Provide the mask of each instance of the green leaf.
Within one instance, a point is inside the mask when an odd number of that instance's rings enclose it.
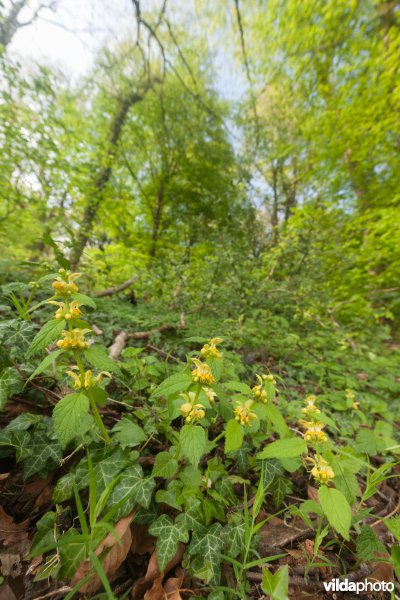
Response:
[[[53,248],[55,255],[56,259],[60,266],[68,270],[71,268],[71,264],[69,260],[65,257],[63,253],[57,244],[48,233],[44,233],[43,238],[43,242],[47,245]]]
[[[134,447],[147,440],[147,436],[143,430],[140,426],[133,422],[128,418],[124,417],[114,426],[113,430],[114,434],[113,439],[119,443],[123,449],[127,447]]]
[[[280,437],[287,435],[290,431],[286,423],[284,418],[281,413],[275,405],[271,402],[267,402],[264,406],[265,406],[265,412],[266,416],[271,422],[273,426],[274,431],[279,434]]]
[[[156,457],[152,472],[152,477],[162,477],[166,479],[171,478],[177,471],[179,465],[177,460],[168,452],[159,452]]]
[[[242,551],[245,547],[245,524],[243,523],[235,524],[237,523],[230,523],[224,527],[223,532],[223,536],[227,555],[235,559]]]
[[[153,490],[155,486],[155,482],[153,478],[145,478],[141,466],[136,464],[124,470],[121,474],[120,480],[116,485],[111,493],[108,501],[107,508],[110,509],[119,503],[124,499],[123,503],[114,516],[115,521],[130,513],[137,504],[147,509],[150,504]]]
[[[330,488],[323,484],[318,491],[318,498],[324,513],[330,525],[347,540],[349,540],[349,531],[351,524],[351,508],[344,495],[339,491],[333,488]]]
[[[219,381],[223,371],[223,359],[221,358],[216,358],[210,357],[206,361],[210,368],[215,381]]]
[[[384,544],[380,542],[376,535],[374,530],[370,526],[366,525],[361,529],[359,536],[358,534],[356,542],[357,546],[357,558],[361,560],[370,560],[374,558],[379,553],[385,553],[386,551]]]
[[[224,544],[224,540],[222,534],[222,526],[218,523],[214,523],[208,530],[206,534],[202,534],[195,532],[193,533],[192,540],[187,552],[190,556],[194,556],[197,558],[191,562],[191,566],[196,575],[212,585],[218,585],[220,580],[221,572],[220,566],[221,560],[221,551]]]
[[[82,293],[76,293],[72,295],[72,298],[80,303],[80,304],[91,307],[91,308],[96,309],[96,304],[94,300],[90,297]]]
[[[193,382],[191,375],[185,372],[172,375],[166,379],[155,389],[151,395],[151,398],[157,398],[161,396],[167,397],[180,392],[184,392]]]
[[[118,375],[121,375],[121,370],[117,363],[111,359],[108,355],[107,350],[104,346],[98,345],[94,345],[87,349],[84,353],[86,359],[94,368],[102,370],[109,371]]]
[[[63,351],[64,350],[60,349],[49,354],[43,359],[35,370],[29,378],[28,381],[29,381],[47,369]]]
[[[395,516],[397,517],[390,518],[385,520],[384,522],[385,524],[394,536],[399,543],[400,541],[400,515]]]
[[[261,587],[263,592],[267,594],[271,600],[288,600],[288,594],[289,574],[288,565],[281,567],[273,574],[267,569],[263,569],[262,573],[263,577]]]
[[[55,534],[56,512],[46,512],[36,523],[36,527],[37,531],[33,539],[31,547],[29,551],[29,556],[32,557],[42,553],[42,547],[43,549],[55,542]]]
[[[168,564],[176,554],[180,542],[188,543],[189,535],[184,523],[178,517],[174,523],[169,516],[162,515],[150,526],[149,533],[157,538],[156,547],[158,566],[162,573]]]
[[[59,546],[58,550],[61,561],[60,575],[64,578],[72,578],[81,562],[87,558],[86,550],[86,546],[84,542],[79,541],[79,537],[77,537],[78,531],[72,527],[60,538],[64,541],[71,537],[69,543]]]
[[[261,452],[257,454],[257,459],[286,458],[291,458],[299,456],[307,452],[307,445],[305,440],[299,437],[295,437],[284,439],[273,442],[264,448]]]
[[[244,435],[242,427],[236,420],[232,419],[227,422],[225,430],[225,454],[232,451],[238,450],[242,446],[243,442]]]
[[[223,384],[226,389],[233,391],[242,393],[246,395],[251,395],[252,391],[250,386],[244,383],[237,381],[230,381],[228,382]]]
[[[289,478],[279,476],[274,479],[272,486],[272,493],[274,505],[276,509],[280,508],[283,502],[287,495],[291,493],[293,489],[293,484]]]
[[[168,485],[166,490],[162,489],[158,490],[155,496],[156,503],[163,503],[176,509],[180,510],[183,503],[182,493],[182,484],[180,481],[172,480]]]
[[[69,442],[75,439],[78,434],[82,434],[81,427],[83,421],[83,417],[88,414],[89,406],[89,399],[84,393],[72,393],[59,400],[53,411],[53,417],[54,429],[61,446],[65,448]]]
[[[199,532],[205,532],[205,519],[201,501],[198,499],[189,496],[185,504],[185,509],[181,516],[181,521],[185,526],[189,530]]]
[[[36,335],[33,340],[29,348],[28,353],[28,358],[36,354],[41,350],[46,347],[58,338],[65,327],[66,323],[64,319],[52,319],[43,325],[41,329]]]
[[[4,410],[7,401],[11,394],[10,393],[10,389],[8,383],[8,381],[1,376],[0,377],[0,410]]]
[[[183,456],[188,459],[191,464],[196,468],[201,457],[206,452],[207,439],[206,432],[202,427],[193,425],[184,425],[180,432],[180,445]]]
[[[31,455],[26,458],[24,462],[24,478],[26,479],[35,474],[47,475],[48,471],[57,467],[62,457],[62,453],[60,445],[56,442],[48,439],[44,431],[42,430],[35,430],[30,441],[30,445]]]
[[[391,560],[394,567],[397,578],[400,579],[400,546],[398,545],[393,545],[391,549]]]

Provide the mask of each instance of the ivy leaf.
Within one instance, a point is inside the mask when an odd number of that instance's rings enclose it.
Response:
[[[69,442],[76,438],[77,435],[82,433],[82,425],[84,418],[87,414],[89,409],[89,399],[84,393],[72,393],[59,400],[53,411],[53,416],[54,430],[61,445],[64,449]]]
[[[61,448],[57,442],[48,439],[43,430],[36,430],[32,436],[30,442],[31,455],[25,459],[24,466],[24,478],[26,479],[37,473],[43,474],[47,474],[48,471],[55,468],[59,463],[62,457],[62,453]]]
[[[168,452],[159,452],[156,457],[156,458],[152,472],[152,477],[162,477],[167,479],[173,476],[176,472],[178,468],[178,461]]]
[[[29,378],[28,381],[32,380],[35,377],[47,369],[63,351],[64,350],[60,349],[49,354],[43,359],[35,370]]]
[[[23,386],[23,381],[21,377],[17,371],[12,367],[6,367],[2,372],[0,376],[0,410],[3,410],[7,401],[9,397],[18,392],[22,390]]]
[[[79,533],[75,528],[70,528],[62,537],[63,540],[70,538],[68,537],[74,538],[67,544],[59,545],[58,551],[60,555],[61,563],[60,575],[64,578],[72,578],[80,563],[87,558],[85,543],[76,538]]]
[[[196,468],[201,457],[205,453],[207,442],[207,438],[205,430],[202,427],[193,425],[184,425],[180,432],[180,443],[183,456],[188,459],[191,464]]]
[[[205,519],[201,501],[196,498],[189,497],[185,505],[185,510],[180,517],[180,522],[184,523],[185,527],[189,530],[199,532],[205,532]]]
[[[189,539],[188,532],[183,521],[179,521],[179,516],[174,523],[169,516],[162,515],[150,526],[149,533],[157,538],[156,547],[157,555],[157,559],[160,571],[162,572],[175,555],[179,546],[179,542],[187,543]]]
[[[288,494],[292,492],[293,486],[291,480],[285,477],[276,477],[272,485],[272,493],[274,505],[276,509],[280,508],[284,500]]]
[[[243,439],[244,435],[242,426],[234,419],[232,419],[227,422],[225,430],[225,455],[229,452],[237,450],[241,447],[243,443]]]
[[[349,531],[351,523],[351,509],[344,495],[339,491],[333,488],[329,488],[325,485],[322,485],[319,489],[318,494],[318,498],[324,513],[329,523],[338,533],[342,535],[344,539],[349,540]]]
[[[186,372],[181,373],[177,373],[172,375],[166,379],[155,389],[151,395],[151,398],[157,398],[161,396],[167,397],[179,392],[183,392],[193,383],[192,376]]]
[[[235,558],[241,553],[245,546],[245,523],[234,524],[236,523],[230,523],[224,527],[223,532],[223,536],[226,552],[230,557]]]
[[[192,562],[192,567],[197,575],[212,585],[219,585],[221,571],[220,567],[221,559],[221,550],[224,544],[222,533],[222,527],[218,522],[210,527],[206,534],[201,534],[194,531],[191,543],[188,550],[188,555],[197,557]]]
[[[143,471],[140,465],[136,464],[124,470],[121,474],[120,480],[115,486],[112,491],[108,502],[107,507],[111,508],[119,503],[124,499],[125,500],[114,516],[114,519],[117,520],[130,513],[137,504],[147,509],[150,504],[153,490],[155,486],[155,481],[151,478],[144,478]]]
[[[172,480],[168,485],[167,490],[161,489],[156,492],[155,498],[157,503],[163,503],[176,509],[180,510],[183,503],[182,494],[182,484],[180,481]]]
[[[267,445],[261,452],[257,454],[257,459],[288,458],[296,457],[307,452],[307,445],[304,439],[297,437],[284,439],[273,442]]]
[[[109,371],[118,375],[121,375],[121,370],[117,363],[110,358],[109,357],[106,348],[103,346],[97,344],[88,348],[84,353],[86,360],[94,367],[105,371]]]
[[[0,378],[0,410],[4,410],[7,401],[10,395],[10,390],[7,379],[4,379],[1,375]]]
[[[34,338],[29,348],[28,353],[28,358],[36,354],[41,350],[57,339],[60,335],[65,326],[65,319],[52,319],[43,325],[41,329]]]

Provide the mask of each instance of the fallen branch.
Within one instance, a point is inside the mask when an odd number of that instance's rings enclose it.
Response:
[[[128,340],[133,339],[137,340],[149,338],[155,334],[162,333],[169,331],[174,331],[177,329],[181,329],[186,327],[183,313],[181,313],[179,323],[176,325],[164,325],[150,330],[138,332],[131,332],[131,333],[124,331],[120,332],[116,337],[114,342],[109,348],[109,357],[114,360],[118,360],[122,351],[127,344]]]
[[[95,297],[104,297],[112,295],[122,291],[126,289],[131,286],[134,282],[138,280],[138,276],[134,274],[131,278],[124,282],[118,285],[99,291],[95,293]]]

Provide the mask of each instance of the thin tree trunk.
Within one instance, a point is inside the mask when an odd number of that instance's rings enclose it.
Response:
[[[157,246],[162,218],[164,204],[164,200],[165,186],[164,178],[161,178],[158,189],[157,196],[157,202],[154,213],[153,218],[153,227],[152,232],[151,243],[149,252],[149,256],[152,258],[156,257]]]

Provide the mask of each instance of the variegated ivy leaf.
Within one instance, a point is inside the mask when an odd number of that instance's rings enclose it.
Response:
[[[244,548],[245,530],[245,523],[234,524],[236,523],[230,523],[224,527],[223,532],[223,537],[225,545],[227,555],[235,559],[241,552]]]
[[[140,465],[136,464],[123,471],[119,482],[115,486],[110,496],[107,507],[111,508],[123,500],[124,500],[114,517],[117,520],[128,514],[137,505],[147,508],[150,504],[153,490],[155,486],[155,480],[152,478],[144,478],[143,471]]]
[[[205,524],[205,518],[201,502],[199,499],[193,498],[188,498],[186,503],[184,512],[179,516],[180,522],[182,522],[188,530],[199,532],[199,533],[203,532],[204,533],[206,529]]]
[[[162,515],[150,526],[149,533],[157,538],[156,546],[158,566],[162,572],[175,555],[181,542],[187,543],[189,539],[188,531],[182,519],[183,515],[179,515],[174,523],[169,516]]]
[[[44,431],[42,430],[36,430],[33,434],[29,443],[32,452],[30,456],[27,457],[24,463],[24,477],[25,479],[37,473],[44,475],[49,471],[57,466],[62,457],[62,451],[58,442],[48,439]]]
[[[191,564],[192,568],[198,576],[212,585],[218,585],[220,580],[220,573],[221,553],[224,543],[222,535],[222,527],[218,522],[210,527],[206,534],[194,533],[188,550],[188,554],[195,557]]]

